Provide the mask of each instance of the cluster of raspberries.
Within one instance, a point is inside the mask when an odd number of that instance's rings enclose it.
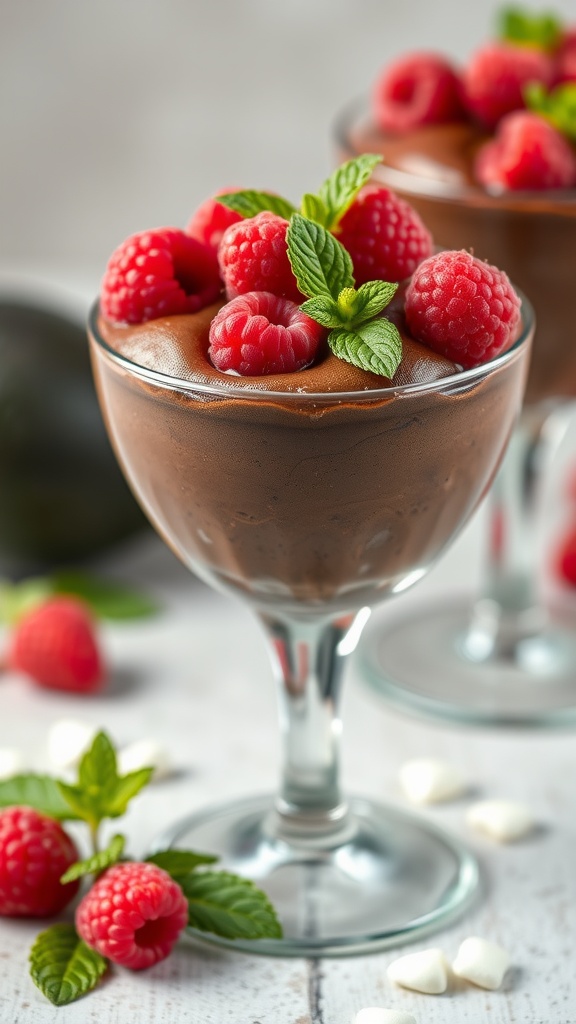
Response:
[[[517,190],[564,189],[576,186],[576,152],[570,140],[541,115],[526,109],[525,90],[533,82],[548,90],[576,81],[576,29],[565,32],[558,45],[552,52],[508,42],[493,42],[475,52],[461,72],[442,56],[425,52],[410,53],[388,65],[378,79],[373,90],[373,112],[377,124],[385,133],[402,134],[421,126],[463,120],[472,121],[491,136],[479,149],[473,170],[478,183],[491,190]]]

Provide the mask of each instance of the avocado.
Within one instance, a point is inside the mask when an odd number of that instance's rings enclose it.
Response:
[[[145,527],[146,520],[127,487],[109,444],[96,396],[84,326],[62,313],[23,301],[2,298],[0,304],[0,573],[17,577],[90,557]]]

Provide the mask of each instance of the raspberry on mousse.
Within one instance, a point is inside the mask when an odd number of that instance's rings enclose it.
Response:
[[[186,229],[186,233],[213,249],[216,254],[225,230],[233,224],[240,222],[242,218],[240,214],[218,202],[217,196],[227,194],[231,189],[220,190],[214,197],[209,197],[196,209],[189,222]]]
[[[494,128],[500,119],[512,111],[526,107],[523,90],[529,83],[538,82],[548,88],[553,81],[553,64],[548,55],[536,49],[503,43],[492,43],[477,51],[463,71],[463,99],[469,113],[487,128]]]
[[[479,148],[475,163],[475,175],[478,181],[488,189],[533,190],[572,188],[576,183],[576,153],[565,136],[544,118],[529,111],[515,111],[500,121],[495,137]]]
[[[231,298],[249,291],[266,291],[299,303],[304,299],[299,290],[288,258],[286,236],[289,221],[271,212],[266,211],[232,225],[225,232],[219,247],[218,258],[227,296]]]
[[[373,111],[376,122],[384,132],[405,133],[421,125],[448,122],[462,118],[464,112],[461,100],[461,85],[459,77],[452,65],[443,57],[434,53],[414,52],[399,58],[386,67],[376,82],[373,93]]]

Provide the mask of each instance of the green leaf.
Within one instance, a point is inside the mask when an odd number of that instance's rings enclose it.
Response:
[[[323,200],[317,195],[308,193],[303,196],[301,204],[300,211],[303,216],[324,226],[327,225],[329,218],[329,212],[327,207]]]
[[[215,196],[215,201],[233,210],[245,218],[256,216],[259,212],[269,211],[288,220],[295,211],[294,207],[290,202],[279,196],[270,193],[252,190],[243,190],[238,192]]]
[[[542,84],[534,82],[527,85],[524,90],[524,96],[527,107],[546,119],[560,132],[573,141],[576,141],[576,82],[563,83],[549,93]]]
[[[275,911],[266,895],[248,880],[226,872],[203,872],[191,873],[181,884],[189,904],[189,922],[192,927],[215,934],[228,939],[244,939],[281,938],[282,930]]]
[[[122,815],[126,812],[128,803],[143,788],[147,785],[154,773],[154,767],[149,767],[136,770],[118,778],[112,791],[107,794],[107,801],[104,808],[106,817],[117,817]]]
[[[0,781],[0,807],[15,805],[25,805],[33,808],[57,820],[71,820],[83,817],[73,811],[61,793],[58,780],[46,775],[30,774],[16,775],[8,779]]]
[[[165,851],[161,851],[145,859],[168,872],[174,880],[179,881],[183,879],[199,866],[213,864],[217,862],[219,858],[213,855],[178,849],[170,849]]]
[[[563,23],[551,13],[535,14],[521,7],[506,7],[499,13],[498,22],[498,35],[500,39],[514,44],[533,46],[546,51],[553,51],[560,43],[563,33]]]
[[[119,834],[114,836],[106,848],[89,858],[75,863],[61,876],[60,881],[63,885],[75,880],[88,874],[98,874],[121,859],[125,844],[125,837]]]
[[[328,210],[328,219],[323,222],[330,230],[334,229],[350,206],[360,189],[370,178],[374,169],[382,159],[381,155],[371,154],[363,154],[339,166],[328,179],[324,182],[319,191],[319,196]]]
[[[47,578],[31,578],[18,583],[13,583],[4,579],[0,584],[0,621],[13,625],[29,611],[48,598],[53,592],[52,582]]]
[[[355,328],[354,331],[342,329],[333,330],[328,337],[328,345],[336,356],[364,370],[392,379],[400,363],[402,355],[402,343],[400,335],[395,325],[383,317]]]
[[[30,951],[30,974],[36,985],[54,1005],[61,1006],[71,1003],[93,989],[107,968],[107,962],[103,957],[80,940],[73,926],[68,924],[56,924],[39,934]]]
[[[77,785],[72,785],[58,781],[58,787],[63,797],[76,813],[93,827],[97,826],[103,818],[120,816],[125,813],[129,801],[147,784],[153,773],[154,768],[143,768],[123,776],[118,776],[116,752],[108,736],[103,732],[99,732],[95,737],[91,746],[81,759]]]
[[[352,259],[349,254],[331,233],[321,226],[297,213],[291,219],[287,234],[288,256],[300,290],[309,297],[328,295],[335,299],[343,288],[354,286]]]
[[[53,593],[71,594],[84,600],[98,618],[116,621],[139,619],[151,616],[158,611],[158,605],[147,596],[126,586],[85,573],[68,571],[58,573],[52,577]]]
[[[357,290],[351,303],[350,323],[354,328],[363,323],[376,317],[390,302],[397,290],[399,284],[382,281],[372,281],[364,284]],[[341,305],[342,292],[338,299],[338,305]]]
[[[301,310],[324,327],[331,328],[342,326],[345,322],[339,310],[337,302],[330,295],[320,295],[307,300],[301,305]]]

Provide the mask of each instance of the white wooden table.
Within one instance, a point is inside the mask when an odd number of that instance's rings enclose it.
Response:
[[[513,1024],[576,1024],[576,739],[573,732],[511,733],[442,727],[392,713],[363,684],[353,666],[345,695],[344,781],[349,790],[404,804],[397,782],[398,767],[408,757],[431,754],[450,758],[469,774],[478,795],[511,797],[529,801],[542,826],[531,838],[504,848],[469,833],[464,822],[466,799],[425,813],[467,839],[481,861],[485,885],[480,902],[461,920],[419,945],[438,944],[452,956],[462,938],[474,933],[499,942],[510,950],[514,964],[502,991],[487,994],[465,986],[439,997],[411,994],[391,987],[384,972],[396,951],[356,958],[316,961],[267,959],[186,941],[168,960],[141,974],[115,969],[94,994],[60,1010],[47,1003],[27,976],[27,951],[39,927],[35,923],[0,919],[0,1024],[84,1024],[93,1020],[119,1024],[349,1024],[362,1005],[394,1006],[412,1012],[419,1024]],[[178,816],[212,801],[274,789],[278,764],[275,698],[259,629],[245,608],[197,583],[153,537],[101,562],[96,568],[145,587],[162,602],[162,614],[144,622],[105,627],[103,637],[112,667],[111,685],[101,697],[76,699],[39,690],[8,674],[0,681],[0,745],[19,745],[36,768],[45,765],[46,728],[62,716],[84,717],[107,729],[119,744],[152,735],[169,746],[177,772],[171,779],[153,785],[135,801],[125,822],[133,855],[142,855],[155,835]],[[455,585],[465,560],[473,577],[477,574],[479,523],[475,522],[427,580],[395,602],[408,604]]]

